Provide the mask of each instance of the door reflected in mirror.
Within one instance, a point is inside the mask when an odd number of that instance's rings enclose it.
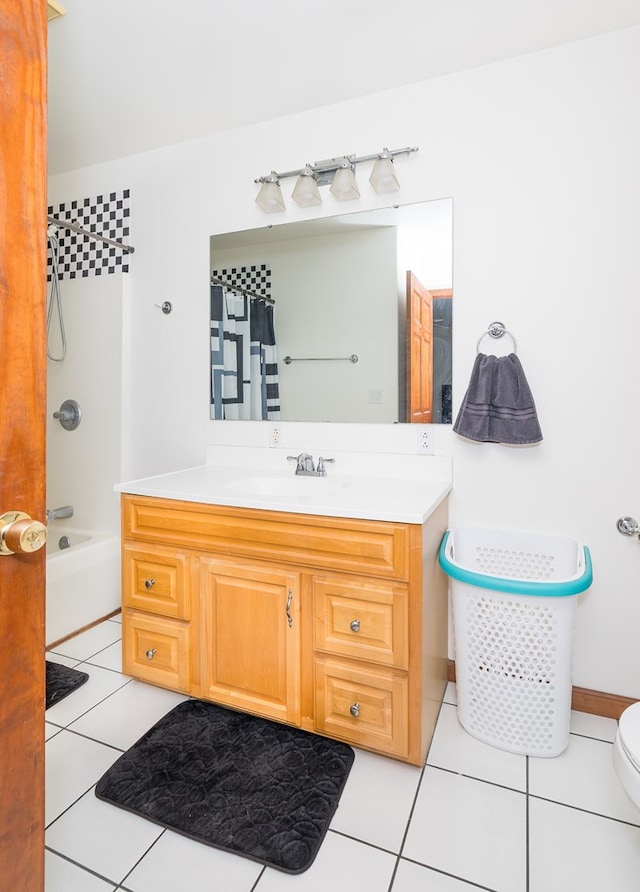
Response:
[[[211,418],[277,418],[288,421],[451,423],[451,379],[453,200],[433,201],[211,236],[210,267],[213,276],[235,287],[221,288],[212,277],[212,324]],[[257,302],[252,295],[268,296],[273,303],[259,302],[273,314],[277,368],[270,364],[270,349],[243,347],[235,319]],[[261,352],[267,373],[262,380],[262,391],[271,395],[259,409],[242,408],[248,399],[248,366],[256,367]],[[228,356],[221,360],[223,339]],[[253,332],[264,323],[251,323]],[[222,320],[231,314],[233,323]]]

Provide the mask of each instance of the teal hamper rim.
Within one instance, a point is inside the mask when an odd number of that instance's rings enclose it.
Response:
[[[557,582],[539,582],[498,577],[480,573],[465,568],[453,560],[449,543],[451,530],[447,530],[442,540],[439,551],[439,564],[448,576],[466,584],[491,590],[524,595],[547,597],[564,597],[578,594],[589,588],[593,580],[592,561],[590,551],[587,546],[581,546],[584,554],[584,570],[580,576]]]

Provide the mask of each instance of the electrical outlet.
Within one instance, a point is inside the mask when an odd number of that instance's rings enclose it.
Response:
[[[270,428],[270,440],[269,445],[271,448],[275,448],[279,447],[280,443],[280,431],[278,426],[272,425]]]
[[[434,454],[434,439],[430,425],[417,430],[416,452],[419,454]]]

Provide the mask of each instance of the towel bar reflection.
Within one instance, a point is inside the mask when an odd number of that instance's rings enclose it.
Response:
[[[480,353],[480,344],[484,337],[488,335],[495,339],[501,338],[505,334],[509,335],[513,343],[513,352],[517,354],[517,343],[513,334],[507,330],[503,323],[498,321],[494,321],[489,325],[488,329],[481,334],[476,344],[476,353]]]
[[[283,362],[288,365],[293,362],[320,361],[348,361],[354,364],[359,361],[359,357],[355,354],[352,354],[348,357],[301,357],[295,358],[288,355],[283,358]]]

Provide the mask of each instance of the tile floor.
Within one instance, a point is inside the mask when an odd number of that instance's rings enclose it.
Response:
[[[464,732],[456,719],[455,686],[449,685],[424,771],[359,750],[337,811],[316,861],[307,872],[294,877],[194,842],[96,799],[92,789],[103,772],[156,721],[184,697],[130,679],[120,673],[120,624],[115,618],[73,638],[48,655],[52,660],[90,672],[87,684],[47,711],[46,892],[177,892],[326,892],[471,892],[478,889],[496,892],[636,892],[640,887],[640,815],[620,789],[610,763],[616,721],[574,712],[569,748],[556,759],[529,758],[503,752],[479,742]]]

